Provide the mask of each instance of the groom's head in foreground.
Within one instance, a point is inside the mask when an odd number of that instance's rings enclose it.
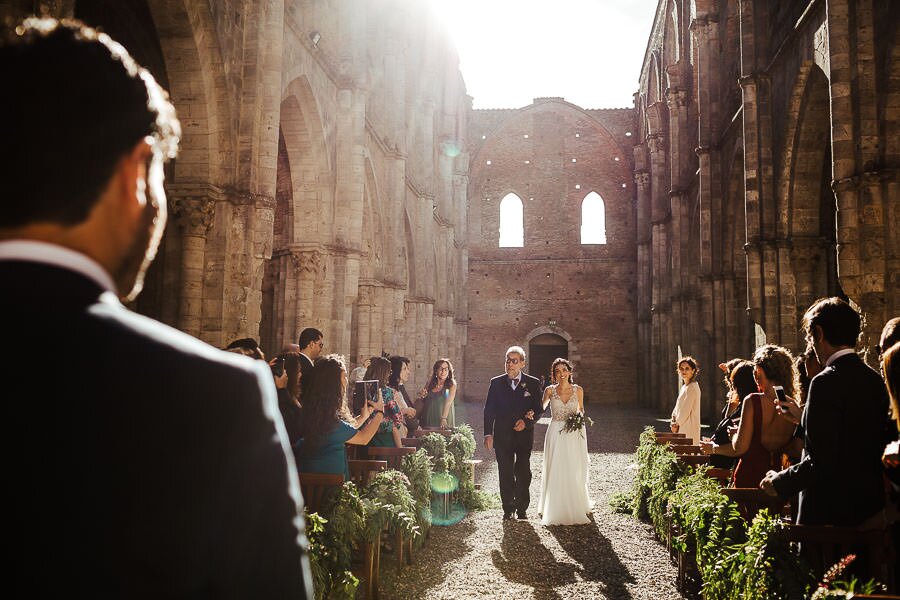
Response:
[[[32,18],[0,37],[0,76],[10,93],[0,94],[0,114],[7,115],[4,144],[0,145],[0,178],[4,190],[0,218],[0,239],[21,239],[43,241],[72,249],[92,258],[112,276],[120,295],[132,298],[140,291],[144,272],[155,255],[166,220],[163,162],[176,155],[181,128],[166,94],[147,70],[137,65],[124,48],[108,36],[75,21]]]
[[[511,346],[506,352],[505,370],[510,379],[516,379],[520,374],[525,365],[525,351],[522,347],[516,346]]]

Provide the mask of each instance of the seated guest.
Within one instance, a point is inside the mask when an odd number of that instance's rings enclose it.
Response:
[[[350,383],[351,385],[359,381],[362,381],[365,377],[365,373],[372,361],[368,358],[363,361],[362,364],[353,369],[350,375]]]
[[[389,359],[391,363],[391,374],[389,380],[389,386],[401,395],[395,396],[406,424],[407,430],[414,433],[419,427],[419,422],[416,417],[417,413],[406,389],[405,384],[409,377],[410,373],[409,363],[410,359],[403,356],[393,356]]]
[[[300,472],[341,474],[349,481],[349,469],[345,444],[366,445],[376,433],[384,417],[384,403],[379,396],[372,405],[364,408],[367,417],[371,409],[371,419],[359,430],[350,423],[355,419],[349,414],[346,398],[348,377],[343,357],[336,355],[330,355],[319,359],[314,367],[315,375],[309,388],[304,390],[303,417],[300,428],[301,438],[295,447],[298,468]]]
[[[730,444],[731,433],[729,431],[739,420],[744,398],[757,391],[756,382],[753,376],[753,363],[739,359],[734,359],[723,364],[730,369],[726,376],[726,381],[729,389],[728,398],[722,414],[722,418],[716,427],[709,441],[719,445]],[[720,468],[732,469],[737,464],[738,458],[721,454],[713,454],[710,459],[710,466]]]
[[[730,441],[720,445],[713,442],[701,443],[701,451],[707,454],[740,457],[734,472],[732,482],[733,487],[757,487],[759,480],[774,466],[773,453],[787,444],[793,435],[794,425],[782,417],[776,409],[777,396],[774,387],[781,386],[790,402],[796,396],[797,376],[792,357],[786,349],[773,345],[765,345],[756,350],[752,364],[752,371],[759,393],[752,393],[744,398],[738,429]],[[744,363],[737,368],[751,369],[751,364]]]
[[[265,356],[255,339],[251,338],[243,338],[232,341],[228,344],[225,349],[234,352],[245,355],[258,360],[265,360]]]
[[[450,428],[455,427],[455,411],[454,402],[457,386],[453,371],[452,363],[447,358],[441,358],[434,363],[431,376],[427,385],[420,390],[418,398],[423,404],[423,409],[420,418],[420,422],[423,427],[435,427]]]
[[[885,420],[888,413],[888,400],[885,385],[877,373],[863,362],[854,349],[861,330],[861,317],[846,301],[833,297],[818,301],[809,308],[803,318],[803,327],[819,361],[826,368],[812,380],[801,418],[805,440],[803,459],[797,464],[780,472],[770,471],[760,483],[760,487],[769,494],[789,498],[800,492],[796,523],[813,525],[860,526],[881,517],[885,502],[881,457],[885,444]]]
[[[372,446],[391,447],[389,446],[402,447],[402,439],[407,433],[403,420],[400,407],[396,399],[400,397],[399,391],[397,394],[389,385],[389,381],[391,370],[391,364],[388,359],[378,356],[373,356],[370,360],[370,365],[365,374],[365,380],[378,380],[384,404],[384,418],[377,432],[368,444]]]

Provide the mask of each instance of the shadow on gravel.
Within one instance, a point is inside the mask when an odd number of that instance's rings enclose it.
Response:
[[[618,557],[608,539],[600,533],[597,524],[593,522],[585,525],[565,526],[548,526],[547,528],[570,557],[581,565],[580,575],[584,580],[602,582],[606,587],[606,597],[618,599],[631,599],[632,597],[625,584],[635,584],[635,579]]]
[[[557,562],[551,551],[543,545],[535,528],[530,522],[511,520],[503,522],[503,537],[501,543],[501,550],[493,550],[491,554],[493,564],[508,581],[528,586],[534,588],[534,599],[539,600],[563,600],[554,587],[572,583],[576,581],[575,575],[576,567],[570,564]]]
[[[379,587],[382,597],[389,598],[423,599],[429,596],[428,591],[441,587],[447,578],[448,567],[457,559],[467,554],[471,549],[468,539],[475,531],[475,524],[470,519],[449,527],[433,526],[430,535],[419,550],[413,553],[413,565],[398,565],[395,554],[382,555],[381,562],[382,572],[379,576]]]

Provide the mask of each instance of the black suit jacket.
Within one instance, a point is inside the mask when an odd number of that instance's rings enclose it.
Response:
[[[0,316],[8,358],[4,366],[6,431],[3,437],[7,499],[5,539],[14,552],[9,577],[31,597],[260,598],[312,597],[299,487],[277,403],[271,373],[265,363],[221,351],[169,327],[129,311],[90,279],[66,269],[29,262],[0,261]]]
[[[837,359],[811,381],[807,400],[801,419],[805,440],[805,448],[802,461],[777,475],[774,485],[780,496],[787,498],[799,492],[798,524],[855,526],[884,507],[884,492],[881,457],[886,442],[885,425],[889,410],[886,389],[879,375],[853,353]]]
[[[527,437],[533,440],[534,424],[542,412],[542,397],[539,380],[522,372],[518,387],[513,391],[508,375],[504,374],[493,378],[490,383],[484,413],[484,435],[494,435],[494,446],[502,447],[511,443],[517,438]],[[519,432],[514,431],[515,422],[520,419],[525,420],[526,430]],[[534,411],[534,419],[525,419],[524,415],[530,410]]]

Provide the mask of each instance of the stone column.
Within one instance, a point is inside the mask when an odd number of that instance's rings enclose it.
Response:
[[[293,280],[295,284],[294,296],[296,307],[294,315],[294,337],[299,337],[299,333],[306,327],[315,327],[321,329],[321,321],[323,315],[318,314],[315,308],[317,292],[317,280],[323,268],[324,261],[321,253],[315,250],[303,250],[297,249],[290,252],[294,274]]]
[[[205,265],[205,246],[215,213],[215,201],[198,189],[193,192],[185,190],[170,190],[168,194],[174,218],[182,233],[182,241],[180,307],[177,324],[179,329],[196,337],[200,337],[201,329],[203,291],[203,281]]]

